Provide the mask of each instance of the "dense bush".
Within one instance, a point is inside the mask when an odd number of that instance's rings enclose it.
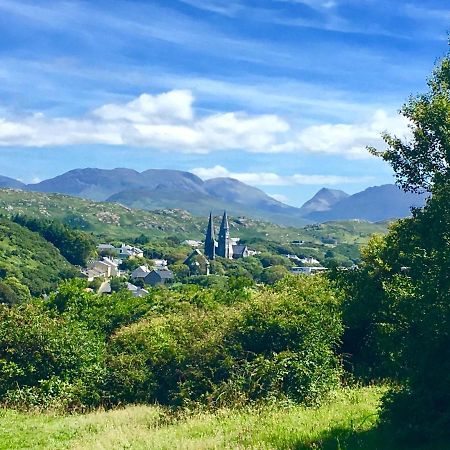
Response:
[[[104,343],[81,323],[61,317],[53,317],[39,304],[29,304],[11,308],[0,306],[0,399],[2,403],[18,407],[49,407],[80,408],[99,404],[101,397],[100,387],[105,373],[103,361],[104,355]]]
[[[200,401],[211,405],[239,403],[266,398],[286,398],[296,401],[317,401],[329,389],[336,386],[340,373],[340,365],[334,351],[339,341],[342,329],[339,311],[339,302],[325,280],[318,277],[293,277],[278,285],[275,290],[265,290],[253,293],[248,301],[235,303],[231,306],[217,305],[213,308],[188,306],[182,311],[170,311],[165,314],[151,315],[137,323],[119,330],[110,340],[108,365],[109,379],[108,384],[109,400],[114,403],[152,401],[177,405]]]
[[[155,288],[144,298],[136,298],[124,289],[110,295],[99,295],[87,290],[85,281],[78,279],[63,283],[55,293],[44,301],[0,308],[0,403],[20,407],[39,407],[86,408],[102,404],[106,406],[133,402],[156,402],[176,406],[200,403],[212,406],[230,406],[255,401],[279,399],[311,403],[319,401],[327,391],[337,385],[341,373],[340,362],[335,352],[342,332],[339,298],[326,280],[318,277],[289,277],[271,288],[255,288],[248,278],[227,278],[225,284],[209,287],[194,285],[178,285],[171,289]]]
[[[151,298],[146,299],[133,296],[128,290],[124,289],[110,295],[98,295],[88,291],[86,288],[86,282],[80,278],[62,283],[56,293],[51,294],[45,302],[46,307],[52,312],[56,312],[63,316],[76,321],[82,322],[86,328],[90,329],[106,337],[118,328],[138,320],[147,312],[151,304]]]

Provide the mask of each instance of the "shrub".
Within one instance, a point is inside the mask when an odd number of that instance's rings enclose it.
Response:
[[[169,310],[162,314],[151,315],[137,323],[119,330],[112,336],[108,348],[108,371],[107,394],[111,403],[156,401],[171,405],[180,405],[197,402],[213,405],[233,404],[272,398],[285,398],[301,402],[317,402],[324,394],[338,383],[341,370],[335,351],[342,331],[339,309],[339,300],[327,282],[319,277],[291,277],[272,290],[252,291],[245,301],[205,308],[202,302],[200,307],[192,303],[177,311]]]
[[[35,406],[46,407],[62,405],[67,408],[81,408],[98,405],[101,399],[100,388],[105,373],[103,361],[104,353],[104,344],[96,335],[81,324],[61,317],[51,317],[39,304],[29,304],[10,308],[0,306],[0,401],[16,407],[26,407]]]

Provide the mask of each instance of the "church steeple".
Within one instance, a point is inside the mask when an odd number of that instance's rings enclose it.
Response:
[[[230,235],[228,219],[226,211],[224,212],[218,238],[218,245],[217,254],[222,257],[230,259],[232,258],[232,248],[230,239]]]
[[[206,234],[205,239],[204,250],[205,256],[211,260],[215,259],[215,248],[216,244],[214,230],[214,226],[213,222],[212,213],[210,213],[208,225]]]

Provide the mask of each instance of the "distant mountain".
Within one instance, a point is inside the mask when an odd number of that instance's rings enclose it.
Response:
[[[61,193],[97,201],[117,202],[128,207],[151,210],[162,209],[184,209],[195,215],[206,215],[211,211],[217,214],[226,208],[230,215],[251,217],[289,226],[302,226],[308,223],[335,220],[359,219],[371,221],[378,221],[409,216],[411,206],[422,206],[426,197],[405,193],[393,185],[387,185],[369,188],[362,192],[350,196],[342,191],[323,188],[300,208],[287,205],[272,198],[261,190],[231,178],[216,178],[204,181],[192,173],[175,170],[152,169],[141,172],[132,169],[120,168],[109,170],[103,169],[87,168],[72,170],[56,177],[39,183],[26,185],[7,177],[0,177],[0,187],[12,187],[47,193]]]
[[[206,216],[211,211],[220,211],[227,210],[232,216],[248,216],[285,225],[302,226],[309,222],[303,219],[298,208],[292,207],[279,202],[258,189],[244,184],[236,180],[226,178],[205,181],[202,191],[178,190],[167,188],[161,185],[154,189],[138,189],[122,191],[109,197],[107,201],[120,203],[133,208],[152,210],[168,208],[182,208],[193,214]]]
[[[22,189],[27,188],[25,184],[17,180],[4,176],[0,176],[0,188],[7,188]]]
[[[304,215],[307,215],[312,213],[326,211],[330,210],[333,205],[349,196],[350,195],[341,190],[337,190],[325,188],[322,188],[309,200],[302,205],[301,210]]]
[[[231,215],[245,215],[286,225],[301,226],[309,222],[303,219],[299,209],[279,202],[258,189],[231,178],[220,178],[204,181],[192,173],[174,170],[149,169],[141,173],[134,170],[119,168],[110,170],[86,168],[73,170],[51,179],[27,186],[27,189],[39,192],[53,192],[77,196],[97,201],[117,202],[129,207],[151,210],[169,208],[184,209],[194,214],[206,215],[212,210],[217,212],[226,208]]]
[[[424,205],[427,195],[421,194],[406,193],[391,183],[386,185],[371,187],[363,191],[342,199],[331,206],[328,210],[322,211],[315,211],[308,214],[305,217],[311,220],[321,222],[336,220],[340,220],[359,219],[373,222],[410,216],[410,207],[420,207]]]
[[[297,217],[301,216],[299,208],[293,207],[285,204],[269,196],[261,190],[232,178],[214,178],[204,182],[205,190],[214,198],[222,200],[225,204],[234,203],[241,205],[242,208],[261,209],[270,213],[277,214],[290,214]]]
[[[98,201],[102,201],[113,195],[123,191],[138,189],[154,189],[158,187],[164,187],[179,190],[188,190],[194,192],[201,191],[203,181],[192,173],[173,170],[148,170],[141,173],[131,169],[119,168],[110,170],[88,168],[72,170],[54,178],[46,180],[36,184],[28,185],[28,189],[39,192],[52,192],[73,195]]]

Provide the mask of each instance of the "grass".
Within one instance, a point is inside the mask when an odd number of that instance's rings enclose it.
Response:
[[[344,390],[336,394],[330,402],[318,408],[307,408],[295,405],[270,407],[246,408],[238,410],[220,410],[215,413],[207,412],[184,413],[176,417],[165,409],[157,406],[131,406],[110,411],[98,411],[83,415],[65,415],[30,413],[22,413],[10,410],[0,410],[0,449],[173,449],[344,449],[347,442],[357,434],[367,432],[375,427],[382,388],[371,387]]]
[[[185,412],[177,415],[160,406],[129,406],[125,408],[107,411],[96,411],[88,414],[62,415],[43,413],[22,413],[11,410],[0,409],[0,450],[29,449],[96,449],[100,450],[127,449],[196,449],[229,449],[358,450],[448,450],[448,443],[439,444],[435,443],[427,447],[418,447],[391,445],[387,442],[386,437],[377,427],[380,399],[386,388],[372,387],[345,389],[337,392],[329,402],[317,408],[308,408],[296,405],[245,408],[237,410],[225,409],[214,412]]]

